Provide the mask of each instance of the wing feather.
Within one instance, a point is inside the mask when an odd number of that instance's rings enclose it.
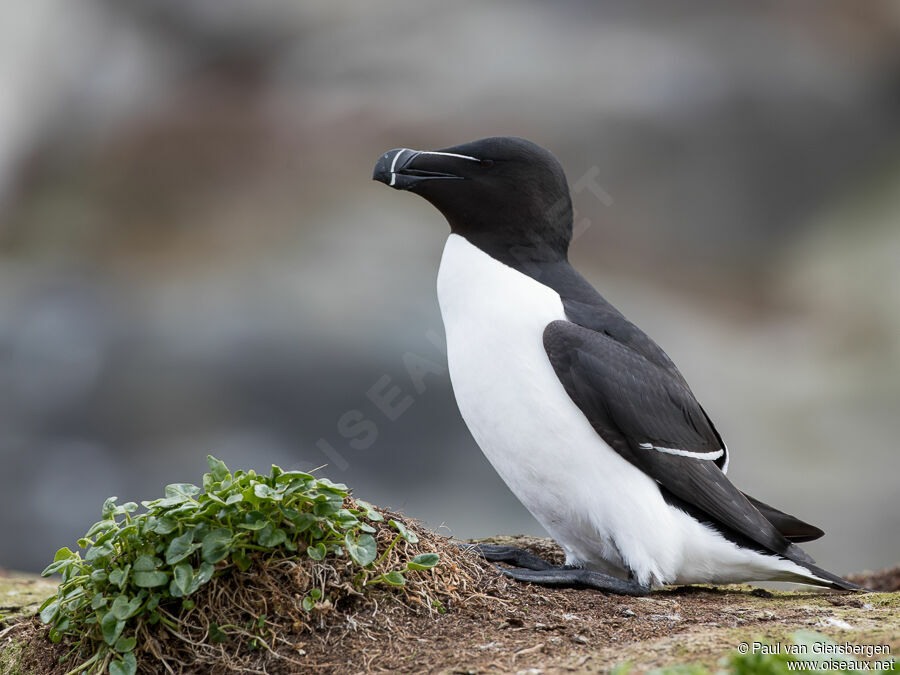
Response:
[[[682,377],[674,377],[666,364],[654,362],[605,333],[561,320],[552,322],[545,328],[543,339],[546,352],[566,391],[607,444],[681,500],[723,526],[773,552],[795,556],[802,554],[725,476],[717,459],[724,459],[724,443]]]

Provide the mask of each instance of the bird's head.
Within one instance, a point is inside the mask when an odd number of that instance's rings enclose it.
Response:
[[[550,152],[528,140],[512,137],[491,137],[435,151],[419,151],[403,148],[387,151],[376,163],[373,178],[394,188],[418,194],[434,205],[447,219],[453,231],[501,260],[512,255],[520,260],[551,261],[565,259],[572,232],[572,206],[565,174],[560,164]]]

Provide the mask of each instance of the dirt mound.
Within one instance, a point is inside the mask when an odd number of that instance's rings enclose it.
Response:
[[[401,586],[371,584],[362,589],[355,581],[360,569],[345,557],[315,561],[305,556],[285,558],[259,555],[247,572],[233,568],[190,597],[194,607],[161,609],[164,620],[153,626],[144,626],[138,636],[138,672],[146,673],[231,672],[292,673],[309,666],[324,672],[367,667],[374,661],[408,665],[409,645],[416,645],[418,633],[443,615],[475,617],[510,591],[511,584],[491,566],[453,540],[433,533],[396,513],[383,512],[384,522],[374,523],[378,550],[388,552],[376,562],[375,569],[395,569],[421,553],[438,553],[441,562],[433,569],[407,572]],[[19,638],[30,637],[22,662],[26,672],[65,673],[90,655],[71,654],[72,644],[54,645],[47,640],[47,628],[34,619],[15,628]],[[402,523],[413,536],[399,539],[396,530],[387,524],[391,521]],[[313,604],[308,599],[313,588],[321,591]]]

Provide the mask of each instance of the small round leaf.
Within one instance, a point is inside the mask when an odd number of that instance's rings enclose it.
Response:
[[[370,534],[363,534],[355,541],[350,531],[345,536],[345,544],[349,555],[359,566],[366,566],[372,563],[375,559],[377,555],[377,548],[375,540]]]
[[[410,570],[424,570],[432,568],[439,562],[439,555],[434,553],[426,553],[415,556],[412,560],[407,563],[407,568]]]
[[[394,586],[405,586],[405,578],[401,572],[397,571],[392,571],[382,576],[384,581],[388,584]]]
[[[307,550],[307,555],[314,560],[320,561],[324,559],[326,555],[327,551],[325,544],[320,542],[317,545],[308,547]]]

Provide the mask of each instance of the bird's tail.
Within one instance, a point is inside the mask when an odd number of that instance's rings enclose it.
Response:
[[[803,556],[792,555],[795,551],[788,551],[785,556],[797,565],[809,571],[809,575],[803,575],[804,579],[808,582],[834,589],[852,591],[870,591],[872,590],[853,583],[818,566],[804,552],[795,546],[790,547],[800,552]]]

